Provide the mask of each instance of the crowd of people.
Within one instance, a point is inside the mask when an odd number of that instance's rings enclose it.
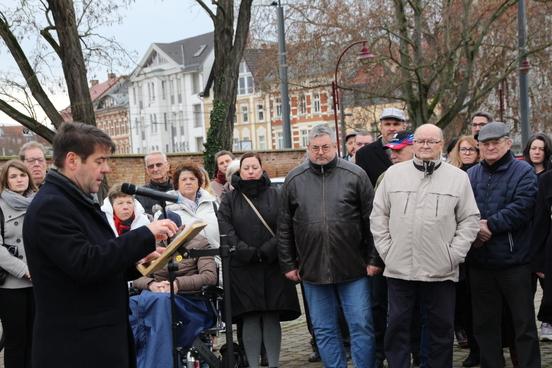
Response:
[[[153,197],[125,194],[119,184],[112,187],[101,205],[96,198],[101,184],[110,171],[108,161],[115,148],[111,138],[94,127],[78,123],[64,124],[53,141],[53,166],[48,169],[44,146],[33,141],[21,147],[20,159],[7,161],[0,170],[0,269],[0,313],[6,340],[4,358],[6,368],[80,366],[154,367],[172,365],[168,297],[171,289],[181,297],[211,284],[231,288],[232,322],[238,324],[238,337],[249,367],[257,368],[264,359],[269,367],[279,367],[282,334],[280,322],[298,318],[301,313],[296,286],[300,282],[314,349],[310,361],[321,360],[325,367],[346,367],[350,357],[356,367],[411,367],[451,367],[454,340],[468,352],[462,366],[503,367],[503,348],[508,346],[514,367],[541,367],[537,319],[541,321],[540,339],[552,341],[552,285],[544,278],[552,269],[551,235],[552,182],[550,138],[542,132],[531,137],[520,158],[511,152],[512,140],[508,126],[482,111],[471,118],[471,135],[462,135],[446,146],[442,129],[427,123],[410,132],[402,109],[385,108],[379,120],[380,136],[374,141],[366,131],[347,135],[347,154],[338,158],[335,131],[322,124],[311,129],[304,161],[288,173],[282,189],[272,186],[260,155],[250,151],[237,158],[226,150],[215,154],[216,171],[212,180],[203,168],[190,162],[172,168],[164,152],[151,152],[144,157],[148,188],[172,195],[176,201],[165,204]],[[166,267],[149,275],[140,275],[134,266],[157,259],[164,251],[163,246],[179,229],[200,220],[207,225],[185,246],[191,249],[219,248],[222,234],[232,248],[229,284],[222,285],[219,257],[176,258],[177,267],[172,284]],[[166,310],[161,324],[144,340],[142,315],[156,306]],[[538,284],[545,292],[535,317],[534,300]],[[127,284],[129,280],[141,295],[130,299],[130,321]],[[163,350],[144,347],[158,337]],[[148,326],[160,320],[159,315],[147,321]]]

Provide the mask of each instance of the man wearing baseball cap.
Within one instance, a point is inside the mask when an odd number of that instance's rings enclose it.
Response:
[[[384,147],[387,144],[394,138],[395,134],[406,130],[406,118],[402,110],[395,108],[385,108],[381,114],[379,128],[381,135],[376,141],[358,150],[355,155],[355,163],[363,168],[367,173],[372,184],[375,185],[378,178],[392,163]]]
[[[373,186],[375,186],[378,178],[393,164],[385,147],[398,133],[406,130],[406,117],[402,110],[395,108],[385,108],[380,117],[379,129],[381,136],[374,142],[357,150],[355,157],[355,163],[364,169],[368,175]],[[383,367],[383,361],[385,360],[384,349],[384,338],[387,315],[387,286],[384,278],[381,274],[372,276],[372,305],[374,320],[374,330],[376,341],[376,368]]]
[[[482,367],[496,367],[503,366],[501,332],[503,301],[509,307],[515,333],[515,345],[520,367],[541,367],[539,344],[534,312],[533,297],[531,282],[531,221],[537,193],[537,178],[532,167],[525,161],[516,160],[510,149],[512,145],[508,127],[503,122],[490,122],[482,127],[478,136],[479,146],[483,159],[480,163],[467,171],[481,216],[479,233],[468,255],[468,267],[472,297],[474,335],[480,347],[480,362]]]

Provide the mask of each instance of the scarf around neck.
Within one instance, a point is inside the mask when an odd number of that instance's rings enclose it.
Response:
[[[35,193],[33,192],[26,197],[20,194],[14,192],[8,189],[5,189],[0,193],[0,197],[11,207],[15,210],[19,211],[26,210],[29,205],[34,197]]]
[[[113,217],[115,226],[117,233],[119,236],[131,230],[131,226],[135,217],[134,213],[129,219],[122,221],[119,217],[114,214]]]

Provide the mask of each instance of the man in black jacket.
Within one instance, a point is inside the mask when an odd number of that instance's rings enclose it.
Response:
[[[32,348],[32,366],[43,368],[70,368],[78,366],[83,368],[112,367],[128,368],[136,366],[133,339],[128,320],[128,293],[126,281],[138,277],[135,265],[140,260],[151,260],[157,257],[155,242],[174,235],[177,226],[169,220],[161,220],[136,229],[116,238],[111,228],[92,195],[97,192],[105,175],[110,172],[108,160],[115,148],[111,138],[94,126],[78,123],[66,123],[61,126],[53,141],[55,169],[50,170],[43,185],[27,210],[23,231],[24,244],[33,285],[36,310]]]
[[[347,362],[338,327],[338,310],[341,305],[350,330],[352,359],[356,367],[371,367],[373,363],[374,338],[373,334],[370,289],[367,273],[368,258],[373,246],[369,217],[374,193],[366,173],[357,166],[337,157],[337,149],[334,132],[325,125],[317,125],[309,133],[308,160],[289,173],[283,186],[282,205],[279,222],[279,256],[281,267],[287,278],[296,282],[303,281],[304,288],[317,343],[324,366],[331,367],[345,367]]]
[[[169,171],[170,167],[165,154],[161,152],[153,152],[146,155],[144,159],[145,161],[145,167],[150,181],[145,187],[162,192],[166,192],[174,189],[169,176]],[[153,198],[137,195],[136,198],[142,205],[147,214],[153,215],[152,207],[157,204],[160,204],[161,201]]]
[[[375,186],[376,182],[380,175],[390,167],[392,163],[384,146],[392,141],[396,133],[403,132],[406,128],[406,119],[403,111],[396,108],[385,108],[381,114],[379,128],[381,135],[376,141],[368,145],[357,150],[355,157],[355,163],[364,169],[368,175],[373,186]]]

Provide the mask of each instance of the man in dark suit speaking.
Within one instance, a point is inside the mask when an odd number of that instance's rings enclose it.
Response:
[[[128,294],[126,280],[136,277],[135,264],[140,260],[149,261],[159,256],[155,245],[156,241],[172,236],[178,230],[171,220],[161,220],[139,228],[116,238],[92,195],[97,192],[105,175],[110,172],[108,161],[115,148],[111,138],[96,127],[79,123],[65,123],[60,128],[53,141],[53,160],[57,168],[49,171],[43,185],[28,209],[23,230],[24,243],[34,288],[36,315],[33,336],[32,367],[37,368],[110,367],[124,368],[136,366],[132,335],[128,320]]]

